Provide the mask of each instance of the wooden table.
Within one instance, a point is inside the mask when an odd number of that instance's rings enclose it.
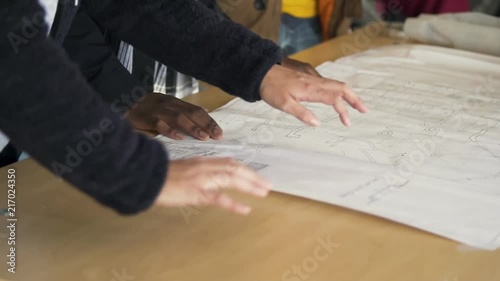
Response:
[[[160,280],[177,281],[223,280],[240,281],[277,280],[442,281],[489,281],[500,280],[500,251],[490,252],[473,250],[446,239],[381,219],[342,208],[276,193],[263,200],[237,195],[255,208],[249,217],[241,217],[211,208],[160,209],[156,208],[137,216],[123,217],[99,205],[89,198],[55,177],[30,159],[9,167],[17,170],[17,274],[6,273],[6,243],[4,239],[0,242],[1,256],[0,279],[35,281],[83,280],[118,281]],[[398,40],[384,37],[382,28],[373,25],[370,30],[366,30],[327,42],[294,56],[314,65],[362,50],[382,45],[397,44]],[[221,106],[232,98],[215,88],[186,99],[210,109]],[[7,168],[0,169],[2,207],[6,193]],[[4,238],[7,231],[1,218],[0,238]]]

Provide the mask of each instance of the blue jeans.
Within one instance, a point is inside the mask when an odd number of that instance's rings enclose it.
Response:
[[[282,14],[279,37],[279,43],[284,55],[288,56],[318,44],[321,42],[321,29],[320,22],[318,17],[308,18],[297,18],[288,14]]]

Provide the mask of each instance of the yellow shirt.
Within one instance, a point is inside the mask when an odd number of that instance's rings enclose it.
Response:
[[[282,13],[286,13],[298,18],[308,18],[313,17],[318,15],[317,6],[317,0],[283,0],[282,5]]]

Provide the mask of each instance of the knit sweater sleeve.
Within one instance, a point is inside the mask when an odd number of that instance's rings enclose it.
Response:
[[[128,0],[117,1],[109,0],[88,0],[85,7],[95,20],[121,39],[140,49],[153,58],[181,72],[217,86],[229,93],[240,97],[248,101],[255,101],[260,99],[259,89],[264,76],[273,65],[281,62],[281,52],[278,46],[270,40],[263,39],[242,26],[222,17],[201,2],[194,0],[150,0],[146,1]]]
[[[73,20],[72,25],[64,39],[63,46],[70,59],[77,64],[89,83],[101,96],[104,101],[110,104],[117,103],[117,101],[122,100],[123,95],[131,95],[134,89],[147,86],[146,84],[142,84],[134,78],[120,62],[113,52],[110,46],[106,41],[99,27],[87,14],[84,9],[80,9]]]
[[[43,22],[43,11],[37,0],[17,0],[13,1],[0,1],[0,37],[8,39],[0,41],[0,128],[13,142],[16,146],[28,152],[34,159],[101,203],[125,214],[136,213],[150,206],[161,189],[167,172],[168,163],[167,154],[160,144],[135,132],[128,123],[112,111],[97,95],[87,83],[76,66],[70,62],[62,49],[46,37],[47,27]]]

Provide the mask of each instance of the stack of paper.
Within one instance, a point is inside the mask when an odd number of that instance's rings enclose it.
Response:
[[[225,140],[204,142],[192,140],[175,141],[162,137],[157,138],[167,146],[171,159],[205,155],[210,156],[232,156],[255,168],[272,181],[277,191],[350,208],[386,218],[484,249],[500,248],[500,92],[500,58],[437,47],[405,45],[386,47],[372,50],[321,65],[317,70],[324,76],[346,82],[362,97],[370,112],[364,115],[351,111],[352,127],[342,127],[337,115],[329,105],[307,104],[323,122],[318,128],[307,127],[294,118],[276,110],[262,102],[250,104],[238,99],[210,114],[223,127]]]

